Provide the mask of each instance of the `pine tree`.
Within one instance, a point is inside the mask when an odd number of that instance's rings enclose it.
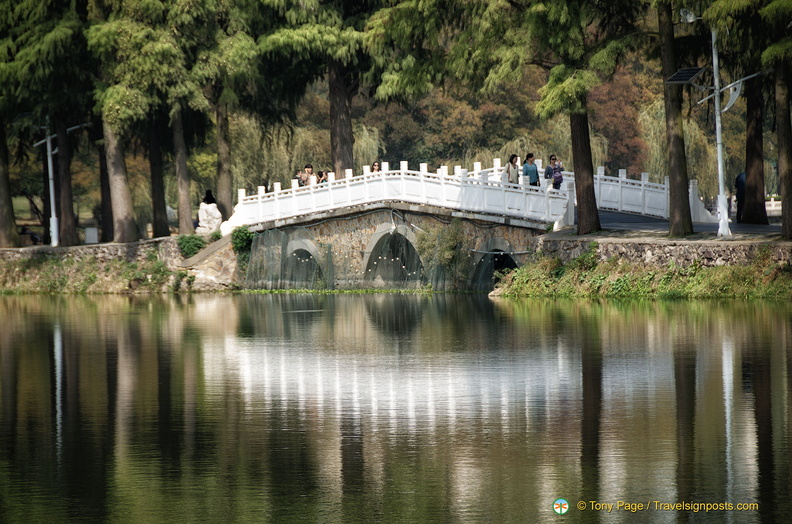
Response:
[[[664,96],[669,175],[669,236],[674,237],[682,237],[694,233],[689,200],[689,182],[682,112],[682,89],[681,85],[664,84]],[[678,66],[673,25],[673,9],[670,1],[660,1],[656,7],[660,38],[662,74],[664,79],[670,78],[677,70]]]
[[[759,10],[766,2],[762,0],[747,2],[735,2],[731,0],[716,0],[704,14],[705,20],[719,28],[718,35],[724,37],[729,47],[738,51],[729,55],[729,60],[725,65],[738,77],[748,76],[758,72],[761,53],[771,41],[771,36],[759,14]],[[746,98],[746,132],[745,155],[746,186],[744,207],[741,219],[743,223],[758,224],[769,224],[765,202],[765,185],[763,140],[764,98],[763,91],[766,80],[763,76],[757,76],[745,81],[744,91]]]
[[[790,104],[792,100],[792,27],[789,23],[792,18],[792,3],[787,0],[771,0],[768,5],[760,10],[760,14],[768,25],[773,38],[772,42],[762,54],[762,63],[767,67],[772,67],[774,75],[774,88],[778,158],[777,168],[781,187],[782,214],[782,238],[792,239],[792,119],[790,115]]]
[[[269,19],[256,2],[240,0],[219,0],[213,17],[205,19],[207,40],[201,48],[196,65],[196,76],[208,100],[215,122],[217,161],[217,182],[216,195],[218,208],[225,220],[232,214],[231,147],[229,121],[230,112],[240,107],[240,99],[255,84],[259,55],[255,39],[258,24]]]
[[[12,1],[4,0],[0,4],[0,247],[18,247],[20,243],[13,210],[10,182],[10,168],[6,129],[6,119],[10,113],[13,106],[12,98],[13,88],[15,84],[12,62],[13,58],[13,47],[10,34],[13,26],[12,9]]]
[[[358,92],[364,78],[371,74],[373,63],[371,49],[363,46],[366,24],[386,2],[379,0],[356,1],[352,0],[322,0],[310,2],[295,1],[265,0],[264,4],[273,8],[281,17],[279,27],[265,35],[258,41],[266,57],[291,57],[293,61],[298,61],[318,78],[327,74],[329,92],[331,127],[330,131],[333,166],[337,176],[342,177],[345,169],[354,167],[353,148],[354,142],[351,107],[353,98]]]
[[[86,23],[86,1],[67,2],[56,0],[18,2],[3,8],[9,30],[6,34],[9,41],[8,51],[13,50],[13,65],[7,70],[14,75],[15,90],[12,96],[17,112],[30,112],[41,122],[49,120],[52,126],[46,131],[57,133],[57,155],[55,162],[57,173],[58,200],[51,204],[58,212],[60,245],[74,245],[79,243],[73,206],[72,182],[70,169],[71,159],[71,146],[67,127],[86,122],[89,109],[90,78],[88,72],[90,62],[83,34]]]

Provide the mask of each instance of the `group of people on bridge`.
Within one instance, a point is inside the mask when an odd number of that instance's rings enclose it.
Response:
[[[544,169],[544,177],[554,189],[560,189],[563,179],[563,165],[556,155],[550,155],[548,164]],[[534,153],[527,153],[522,166],[522,172],[523,180],[528,180],[529,185],[540,187],[539,169]],[[296,169],[293,178],[297,183],[298,188],[310,185],[311,178],[314,174],[313,165],[307,162],[303,169]],[[519,183],[520,169],[518,165],[519,159],[518,155],[512,153],[505,168],[509,183],[515,184]],[[327,183],[329,170],[320,170],[315,175],[317,184]],[[371,164],[370,173],[381,172],[380,162],[376,161]]]
[[[562,168],[563,170],[562,162],[558,159],[556,155],[550,155],[549,161],[544,170],[544,178],[551,183],[554,189],[560,189],[563,179]],[[529,184],[533,186],[540,186],[540,180],[538,167],[535,163],[535,157],[533,153],[527,153],[522,168],[522,175],[524,180],[527,179]],[[519,182],[519,166],[518,168],[519,156],[511,153],[506,168],[509,183],[516,184]]]
[[[310,163],[306,163],[303,169],[297,169],[293,177],[297,182],[298,187],[302,187],[310,185],[310,181],[311,177],[314,173],[313,165]],[[315,174],[316,178],[316,183],[319,184],[327,182],[328,178],[329,170],[320,170]],[[375,161],[371,166],[371,172],[375,173],[381,170],[379,161]]]

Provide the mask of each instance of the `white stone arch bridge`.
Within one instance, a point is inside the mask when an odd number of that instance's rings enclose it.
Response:
[[[359,177],[347,172],[345,178],[336,180],[332,173],[327,183],[281,189],[277,183],[271,193],[260,187],[255,195],[247,195],[241,190],[233,216],[220,227],[224,235],[231,233],[235,227],[246,225],[253,231],[267,233],[257,236],[246,280],[245,287],[273,289],[308,287],[327,289],[420,287],[431,283],[426,259],[417,252],[416,232],[462,219],[462,234],[470,251],[466,288],[483,290],[490,286],[493,272],[520,266],[533,254],[527,249],[529,238],[573,224],[575,213],[574,174],[567,172],[561,189],[508,183],[497,158],[493,167],[484,170],[476,163],[471,171],[457,166],[450,175],[446,167],[430,173],[423,163],[418,171],[410,170],[404,161],[397,170],[383,163],[383,172],[371,173],[367,167]],[[599,174],[594,181],[599,208],[662,217],[668,216],[668,185],[633,180]]]
[[[386,202],[397,202],[438,207],[454,211],[478,213],[484,216],[499,216],[534,222],[543,229],[552,223],[554,230],[573,225],[575,200],[574,173],[564,172],[565,181],[559,191],[547,186],[547,181],[540,176],[541,187],[531,186],[521,178],[518,184],[509,184],[499,159],[495,159],[493,167],[482,170],[480,163],[475,163],[472,171],[456,166],[451,174],[445,165],[434,172],[428,172],[426,164],[421,164],[418,171],[410,170],[407,162],[401,162],[398,169],[390,169],[388,162],[382,162],[382,172],[372,173],[367,165],[362,175],[354,176],[348,169],[345,178],[337,179],[332,172],[327,183],[317,184],[314,176],[306,187],[297,187],[296,180],[292,181],[292,187],[284,189],[278,182],[271,193],[260,185],[254,195],[247,195],[244,189],[239,190],[238,202],[231,217],[220,226],[224,236],[238,226],[263,224],[302,217],[308,221],[315,215],[357,206]],[[665,218],[669,216],[668,181],[662,184],[650,183],[645,172],[640,180],[628,179],[623,171],[618,178],[605,176],[601,167],[595,178],[595,193],[599,209]],[[695,222],[718,222],[704,208],[698,197],[696,180],[691,182],[690,200]]]

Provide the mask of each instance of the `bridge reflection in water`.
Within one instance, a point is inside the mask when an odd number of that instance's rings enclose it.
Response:
[[[737,513],[652,512],[651,520],[778,521],[792,509],[790,500],[789,349],[792,345],[792,308],[782,303],[501,301],[455,295],[281,296],[197,296],[181,297],[0,297],[5,326],[0,341],[2,400],[0,446],[1,521],[15,521],[25,508],[47,520],[211,520],[372,522],[395,515],[413,521],[464,520],[547,520],[559,495],[571,500],[758,503],[760,509]]]

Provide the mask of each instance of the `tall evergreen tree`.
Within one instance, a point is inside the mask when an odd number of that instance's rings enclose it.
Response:
[[[694,233],[689,200],[689,179],[685,148],[682,106],[682,85],[664,84],[664,96],[667,146],[668,150],[669,182],[669,235],[673,237],[682,237]],[[660,39],[662,75],[664,79],[668,79],[677,71],[678,65],[673,24],[673,9],[671,1],[659,1],[656,6]]]
[[[217,157],[217,185],[215,194],[218,207],[224,219],[228,218],[232,212],[233,203],[231,166],[230,113],[241,106],[240,98],[251,92],[256,84],[256,69],[259,64],[259,54],[255,38],[262,24],[267,24],[270,18],[259,3],[242,0],[219,0],[213,17],[205,20],[207,40],[200,50],[196,67],[196,76],[208,100],[211,112],[214,116]]]
[[[8,0],[1,0],[0,5],[0,247],[18,247],[20,243],[13,210],[10,182],[10,166],[6,130],[6,121],[14,105],[12,96],[13,92],[15,74],[12,65],[14,47],[11,38],[11,30],[13,26],[12,7],[12,2]]]
[[[790,114],[790,103],[792,103],[792,26],[789,22],[792,18],[792,3],[787,0],[771,0],[767,6],[761,9],[760,14],[768,25],[773,38],[772,42],[762,54],[762,62],[765,66],[773,68],[774,83],[775,112],[778,154],[777,168],[781,189],[782,213],[782,236],[786,239],[792,239],[792,118]]]
[[[16,80],[16,91],[14,97],[19,110],[32,112],[42,123],[48,118],[53,126],[49,129],[57,134],[58,154],[56,158],[58,198],[53,204],[58,212],[60,244],[73,245],[79,242],[76,227],[76,217],[74,213],[71,174],[71,148],[67,128],[75,124],[82,124],[87,120],[91,85],[86,64],[91,64],[83,34],[87,6],[85,0],[68,2],[60,0],[47,0],[42,2],[17,2],[6,15],[12,18],[10,33],[13,43]]]
[[[140,61],[149,62],[154,73],[158,72],[156,68],[162,58],[156,52],[161,50],[161,46],[140,50],[140,44],[151,38],[151,33],[130,17],[117,6],[103,0],[96,0],[91,5],[91,18],[94,23],[86,32],[89,47],[99,61],[100,79],[95,92],[97,113],[101,116],[108,177],[109,192],[112,209],[113,242],[131,242],[139,239],[125,163],[124,134],[130,130],[134,122],[144,120],[149,109],[150,99],[146,92],[136,87],[140,74],[135,67]],[[149,3],[149,10],[154,9],[154,5]]]
[[[705,11],[705,19],[721,28],[718,34],[728,38],[729,46],[737,52],[728,53],[728,60],[725,64],[733,73],[735,77],[744,77],[756,73],[760,66],[761,53],[772,40],[759,14],[759,10],[766,2],[762,0],[755,0],[751,2],[735,2],[731,0],[717,0]],[[744,91],[746,98],[746,132],[745,155],[746,184],[744,208],[741,219],[743,223],[758,224],[769,224],[765,202],[765,187],[763,142],[764,106],[764,85],[766,81],[763,76],[757,76],[745,81]]]
[[[337,176],[342,177],[345,169],[354,167],[353,151],[354,139],[352,121],[352,100],[359,90],[363,77],[371,71],[373,63],[369,48],[363,45],[365,28],[370,18],[386,3],[381,0],[319,0],[315,2],[264,0],[265,4],[273,8],[281,17],[279,27],[262,37],[259,42],[262,50],[267,56],[290,57],[315,74],[317,78],[326,75],[328,80],[331,124],[330,132],[333,166]]]

